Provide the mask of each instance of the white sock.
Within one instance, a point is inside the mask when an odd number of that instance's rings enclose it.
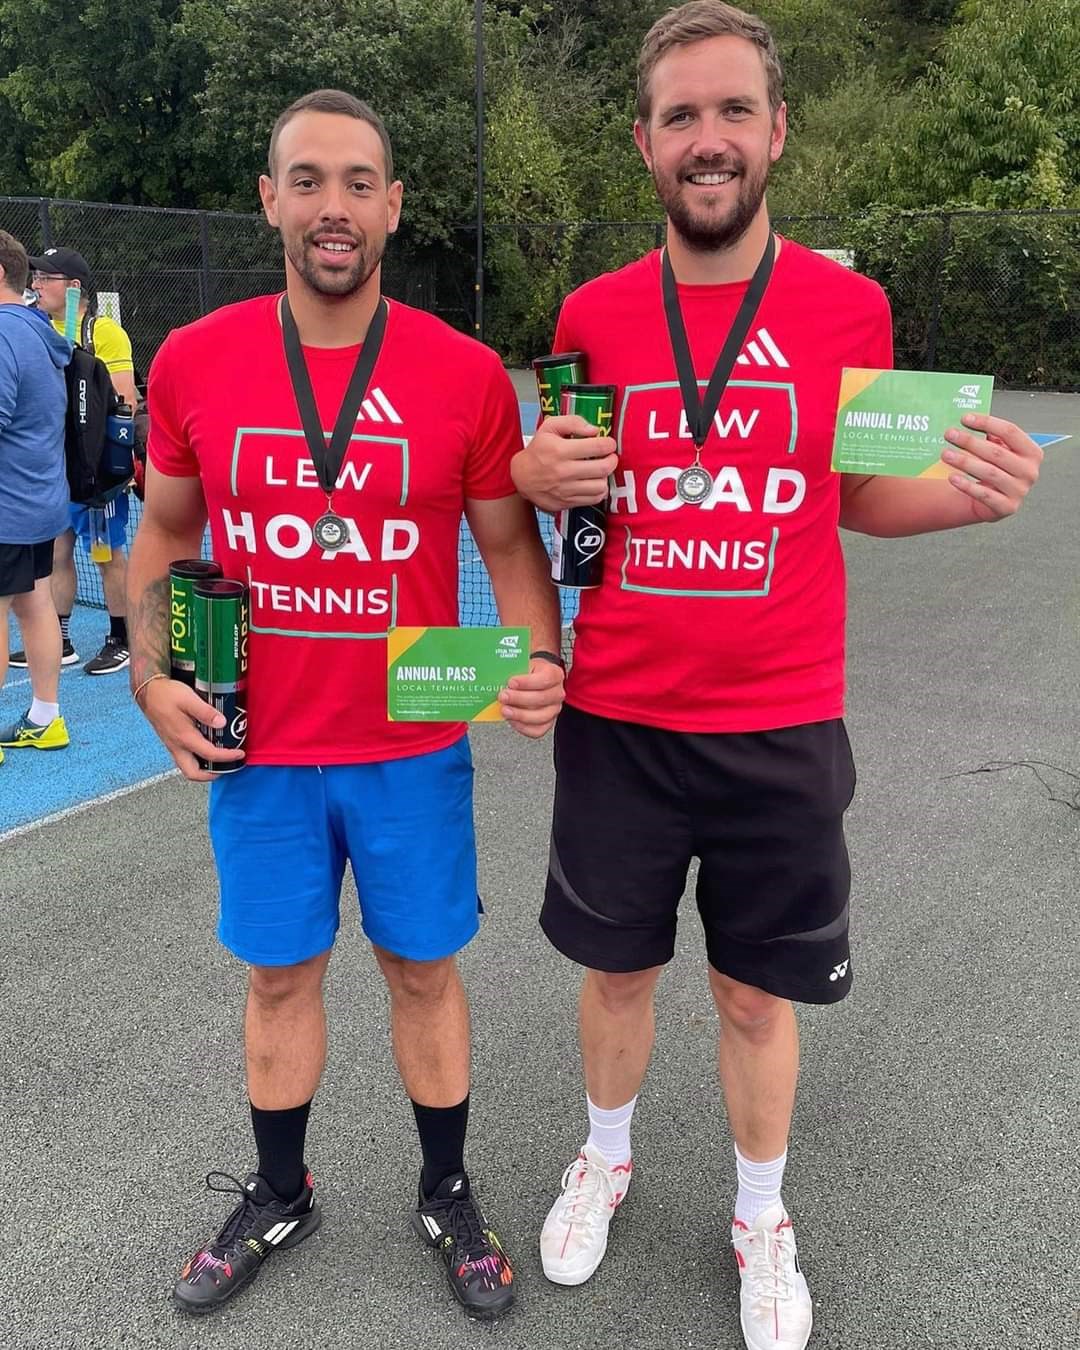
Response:
[[[622,1106],[608,1110],[597,1107],[587,1095],[590,1130],[587,1143],[602,1153],[612,1167],[627,1164],[631,1159],[630,1126],[637,1099],[636,1094],[630,1101]]]
[[[735,1218],[750,1228],[760,1214],[779,1201],[787,1155],[786,1151],[774,1160],[766,1162],[755,1162],[743,1157],[736,1144],[735,1150],[738,1182],[738,1190],[735,1205]]]
[[[59,716],[59,703],[50,703],[42,701],[35,697],[27,714],[30,721],[39,727],[48,725]]]

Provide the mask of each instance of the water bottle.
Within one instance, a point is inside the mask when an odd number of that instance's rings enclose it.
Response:
[[[130,478],[134,472],[134,411],[130,404],[121,401],[114,413],[107,417],[106,440],[102,465],[103,475],[111,479],[114,484]]]
[[[115,512],[114,504],[110,502],[106,507],[91,507],[88,512],[88,526],[90,537],[90,557],[94,563],[109,563],[113,557],[110,533],[110,522]]]

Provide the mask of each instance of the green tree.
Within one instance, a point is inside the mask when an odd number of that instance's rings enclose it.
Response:
[[[312,0],[300,7],[287,0],[233,0],[223,9],[216,0],[189,0],[184,12],[183,30],[207,52],[205,83],[198,100],[203,115],[195,147],[205,171],[202,203],[252,210],[257,206],[256,177],[263,171],[270,132],[277,115],[298,96],[320,87],[342,88],[368,101],[385,118],[394,146],[396,171],[406,184],[405,236],[424,242],[447,239],[451,227],[471,217],[474,196],[473,69],[472,6],[465,0]]]
[[[177,22],[181,0],[0,0],[0,101],[8,107],[20,133],[18,155],[25,166],[24,177],[38,192],[114,202],[191,204],[197,190],[192,174],[192,137],[197,111],[192,97],[201,84],[202,54],[180,31]]]
[[[943,45],[940,64],[934,67],[917,91],[918,112],[893,136],[893,170],[887,187],[888,199],[903,206],[966,202],[988,207],[1061,206],[1080,204],[1080,8],[1074,0],[1042,0],[1037,4],[1016,4],[1009,0],[968,0]]]

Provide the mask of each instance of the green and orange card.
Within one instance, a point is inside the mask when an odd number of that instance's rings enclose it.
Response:
[[[529,673],[529,628],[485,627],[397,627],[389,631],[387,644],[388,714],[389,721],[427,722],[496,721],[503,719],[498,694],[511,676]]]
[[[955,472],[939,458],[947,444],[943,435],[949,427],[959,427],[965,413],[989,413],[994,382],[992,376],[936,372],[845,368],[842,373],[832,458],[834,472],[936,478]]]

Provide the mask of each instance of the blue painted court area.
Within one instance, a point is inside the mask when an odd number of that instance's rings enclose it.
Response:
[[[71,618],[72,641],[81,658],[80,664],[62,668],[60,684],[60,707],[71,737],[70,747],[49,753],[33,749],[7,750],[0,768],[0,835],[12,828],[128,786],[173,768],[171,759],[131,700],[127,670],[97,678],[85,675],[81,665],[99,651],[109,628],[104,610],[78,607]],[[31,699],[28,671],[12,669],[0,695],[0,723],[7,726],[26,710]]]

